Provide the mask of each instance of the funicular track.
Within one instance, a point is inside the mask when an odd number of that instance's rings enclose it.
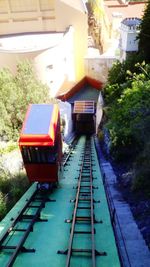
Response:
[[[60,186],[55,190],[51,190],[46,193],[35,189],[25,199],[25,204],[14,218],[12,216],[10,225],[0,238],[0,249],[1,255],[4,260],[3,267],[17,266],[27,266],[28,262],[32,264],[32,259],[35,258],[35,266],[43,266],[43,260],[45,260],[45,266],[48,267],[50,262],[52,262],[52,267],[56,266],[60,267],[64,266],[68,267],[83,266],[98,267],[105,262],[107,266],[120,267],[117,256],[117,252],[111,250],[114,245],[113,241],[110,249],[109,244],[105,238],[109,239],[111,231],[108,227],[109,221],[109,217],[103,216],[106,212],[105,200],[103,193],[102,185],[99,180],[99,171],[97,171],[97,163],[93,137],[88,137],[82,136],[77,139],[75,143],[70,146],[71,150],[63,164],[66,171],[63,178],[60,182]],[[60,231],[64,238],[60,243]],[[69,225],[63,224],[64,219],[71,216],[71,218],[64,220]],[[115,260],[115,266],[111,263]],[[54,242],[56,246],[53,248]],[[57,254],[65,254],[64,256]],[[37,240],[40,241],[37,245]]]
[[[95,238],[94,236],[96,232],[94,226],[95,223],[102,223],[102,221],[96,221],[94,213],[94,203],[101,202],[94,200],[93,194],[93,190],[98,188],[93,186],[93,181],[92,168],[93,164],[92,159],[91,138],[90,137],[86,139],[85,147],[82,155],[80,167],[80,171],[78,179],[78,183],[76,189],[76,196],[74,200],[71,201],[75,203],[74,206],[73,216],[71,220],[66,220],[66,222],[71,222],[72,224],[70,233],[70,237],[68,247],[68,249],[64,251],[58,251],[58,254],[66,254],[67,256],[66,263],[66,267],[71,266],[71,258],[77,254],[81,254],[85,257],[89,257],[90,254],[91,262],[91,266],[94,267],[96,266],[96,256],[107,256],[106,252],[101,252],[96,250],[95,245]],[[78,247],[74,247],[74,239],[76,235],[86,235],[91,236],[91,246],[89,249],[89,243],[87,248]],[[85,211],[86,215],[79,215],[80,211]],[[81,229],[78,231],[77,227],[80,223]],[[86,224],[90,225],[88,231],[87,229]]]
[[[17,257],[20,252],[35,252],[34,248],[30,249],[25,247],[24,244],[26,240],[29,235],[33,230],[34,224],[37,222],[46,222],[47,220],[40,217],[42,209],[45,207],[45,203],[50,201],[51,202],[56,201],[47,197],[47,196],[37,189],[31,197],[32,198],[26,199],[26,204],[23,208],[18,214],[17,218],[12,218],[12,223],[10,227],[4,233],[0,239],[0,252],[3,251],[9,252],[10,255],[9,260],[6,264],[5,267],[11,267],[15,261]],[[16,236],[17,234],[16,244],[11,245],[14,243],[14,239],[12,243],[13,236],[15,240],[15,234]],[[19,232],[19,236],[18,238],[18,234]]]
[[[63,165],[65,168],[65,164],[66,166],[68,162],[74,149],[78,142],[79,138],[80,137],[75,137],[71,144],[69,146],[69,150],[66,154],[66,151],[63,156]]]
[[[8,254],[9,251],[10,256],[8,261],[5,266],[6,267],[12,267],[16,259],[20,252],[26,253],[28,252],[32,253],[36,252],[34,248],[26,248],[24,245],[31,231],[32,232],[33,232],[33,228],[36,222],[45,222],[48,220],[46,219],[42,219],[41,216],[41,212],[42,210],[45,206],[46,202],[54,202],[55,200],[49,198],[50,191],[45,192],[37,188],[34,193],[29,197],[31,198],[26,199],[26,202],[23,208],[19,211],[17,216],[15,218],[11,218],[12,223],[11,224],[3,234],[0,239],[0,252],[5,252]],[[68,154],[64,156],[63,161],[63,166],[65,166],[66,165],[77,142],[78,142],[78,138],[76,138],[73,142],[71,146]],[[19,232],[19,238],[18,238],[14,241],[15,237]],[[15,246],[14,244],[15,241]]]

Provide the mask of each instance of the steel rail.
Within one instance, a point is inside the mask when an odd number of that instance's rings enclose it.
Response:
[[[94,208],[93,197],[93,181],[92,168],[92,164],[91,160],[92,162],[91,155],[91,145],[90,147],[90,184],[91,200],[91,225],[92,241],[92,266],[94,267],[96,266],[95,257],[95,247],[94,232],[94,210],[93,206]]]
[[[20,251],[25,252],[35,252],[35,249],[28,249],[23,246],[28,236],[33,229],[33,225],[34,225],[36,221],[48,221],[46,220],[42,220],[40,217],[40,213],[44,206],[47,201],[54,201],[49,199],[45,196],[40,194],[39,196],[39,190],[36,190],[31,196],[30,198],[26,200],[25,206],[19,211],[19,213],[15,219],[12,218],[13,221],[9,228],[6,230],[0,239],[0,251],[7,250],[14,250],[5,266],[6,267],[11,267],[15,261]],[[4,244],[5,240],[7,240],[8,237],[11,232],[15,233],[15,232],[19,231],[23,233],[19,240],[18,244],[11,246],[8,240],[7,244]],[[23,222],[24,219],[28,219],[27,225],[25,229],[15,228],[16,227],[18,222]],[[26,212],[31,208],[32,210],[32,208],[36,209],[34,214],[29,216]],[[38,205],[33,204],[33,203],[37,201],[38,201]]]
[[[70,236],[69,244],[67,254],[66,267],[69,267],[70,265],[71,258],[72,252],[82,252],[91,253],[92,255],[92,267],[95,267],[96,265],[95,257],[96,255],[95,245],[94,234],[95,234],[94,227],[94,212],[93,193],[93,179],[92,172],[91,145],[90,140],[86,141],[84,153],[82,159],[82,160],[79,177],[78,181],[77,190],[76,196],[74,209],[72,223],[71,231]],[[89,217],[85,217],[85,220],[89,221],[91,224],[91,232],[83,231],[81,232],[84,233],[91,233],[91,243],[92,241],[91,249],[74,249],[72,248],[74,235],[75,233],[75,225],[77,218],[77,215],[76,217],[78,207],[80,191],[81,187],[83,171],[85,166],[86,166],[86,170],[89,170],[85,173],[89,176],[87,182],[91,183],[90,184],[89,186],[83,186],[90,189],[88,196],[90,200],[90,208],[89,206],[90,212],[90,219]],[[78,219],[80,220],[81,219],[82,221],[82,216],[81,218],[79,217]]]
[[[13,221],[11,225],[9,227],[3,234],[0,239],[0,251],[1,249],[2,244],[12,230],[18,222],[20,219],[22,215],[28,207],[33,200],[35,196],[37,193],[37,191],[35,191],[29,199],[26,199],[26,203],[24,207],[18,212],[18,214],[15,219],[13,218],[10,219]]]
[[[65,168],[65,164],[66,166],[68,161],[69,160],[73,150],[74,150],[74,148],[78,141],[78,140],[77,136],[72,142],[70,145],[72,146],[69,148],[69,152],[67,153],[65,152],[63,156],[63,165]]]
[[[6,267],[12,267],[17,257],[17,256],[26,240],[31,231],[34,224],[39,217],[41,211],[44,205],[45,201],[44,198],[41,203],[36,212],[36,213],[31,221],[28,226],[26,230],[19,243],[16,247],[13,253],[10,258],[9,262],[7,263]]]
[[[72,252],[72,248],[74,235],[75,224],[76,220],[77,208],[79,200],[79,196],[81,183],[82,172],[84,161],[84,156],[83,154],[82,165],[81,163],[80,173],[78,181],[78,183],[76,197],[75,205],[73,215],[72,224],[70,236],[69,245],[67,256],[66,265],[66,267],[69,267],[70,265],[71,256]]]

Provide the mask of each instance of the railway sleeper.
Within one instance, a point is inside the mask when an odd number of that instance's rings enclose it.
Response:
[[[84,191],[80,191],[79,195],[80,194],[82,196],[87,196],[91,195],[91,192],[86,191],[88,192]]]
[[[92,254],[92,249],[84,249],[78,248],[80,249],[76,248],[72,248],[72,253],[88,253]],[[108,254],[105,252],[100,252],[96,250],[95,251],[95,256],[105,256]]]
[[[89,219],[82,219],[84,218],[80,219],[76,219],[76,223],[83,223],[81,222],[91,223],[91,219],[89,216]],[[67,223],[72,223],[73,220],[71,219],[65,219],[64,222]],[[95,219],[94,218],[94,223],[101,223],[102,225],[103,221],[101,220],[99,220],[99,221]],[[81,218],[81,217],[80,216],[80,218]]]
[[[17,249],[17,246],[13,246],[7,245],[6,246],[4,245],[5,246],[0,246],[0,250],[6,250],[4,249],[9,250],[13,250]],[[23,246],[20,248],[21,253],[22,252],[26,252],[24,253],[29,252],[34,252],[37,250],[33,249],[29,249]]]
[[[31,220],[35,218],[36,217],[36,213],[35,215],[31,215],[26,214],[22,215],[22,216],[20,221],[25,220]],[[39,217],[36,218],[36,221],[41,222],[46,222],[49,220],[40,218],[40,214]]]
[[[77,216],[76,219],[76,223],[79,222],[91,222],[91,216]],[[96,221],[95,216],[93,213],[93,219],[94,223],[103,223],[103,221],[101,220],[97,220]]]
[[[82,182],[90,182],[90,174],[89,174],[85,176],[83,175],[82,174],[81,181]],[[92,177],[91,181],[92,179],[92,181],[98,178],[94,177]],[[78,179],[79,181],[79,178],[75,178]]]
[[[85,202],[83,201],[87,202],[91,202],[91,198],[84,198],[86,197],[82,198],[80,196],[79,201],[80,202]],[[93,203],[100,203],[100,200],[97,200],[93,199]],[[71,199],[70,202],[72,203],[76,202],[76,199]]]
[[[74,247],[71,251],[72,253],[70,254],[75,253],[88,253],[92,254],[92,249],[74,249]],[[95,256],[107,256],[107,253],[105,252],[100,252],[97,250],[95,250]],[[61,254],[66,255],[68,254],[68,249],[66,250],[59,250],[58,249],[57,254]]]
[[[91,185],[80,185],[80,188],[91,188]],[[96,186],[92,186],[92,189],[98,189],[98,187]],[[74,187],[72,188],[74,189],[78,189],[78,186]],[[91,181],[86,181],[89,182]],[[82,180],[81,181],[82,183]]]
[[[12,231],[17,232],[26,232],[27,230],[27,229],[15,228],[17,229],[12,229]],[[33,226],[30,231],[33,232]]]
[[[47,197],[47,198],[40,197],[36,197],[34,200],[35,202],[38,201],[39,202],[40,201],[44,201],[45,203],[44,204],[47,202],[56,202],[56,200],[55,199],[51,199]]]
[[[83,206],[77,208],[83,210],[89,209],[87,210],[91,210],[91,209],[90,205],[89,207]]]
[[[92,231],[79,231],[75,230],[74,233],[75,234],[92,234]],[[95,227],[94,229],[94,235],[96,232]],[[71,228],[70,231],[71,233]]]

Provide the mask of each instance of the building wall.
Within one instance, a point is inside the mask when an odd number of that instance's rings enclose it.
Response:
[[[84,77],[85,75],[84,62],[84,58],[87,52],[87,48],[88,30],[87,13],[79,11],[78,9],[73,8],[73,6],[68,5],[63,2],[58,0],[55,7],[56,13],[56,17],[59,18],[56,23],[56,28],[57,32],[58,30],[60,31],[68,27],[68,24],[73,26],[74,30],[74,51],[75,69],[75,73],[76,79],[77,81]]]
[[[73,48],[74,46],[73,37],[74,39],[74,31],[72,27],[67,31],[59,45],[57,46],[39,53],[34,59],[35,68],[39,77],[42,82],[47,84],[48,85],[50,89],[50,93],[52,97],[56,97],[55,96],[62,85],[62,83],[64,87],[69,85],[72,81],[75,81],[75,73]]]
[[[15,75],[17,63],[22,60],[29,59],[35,67],[35,71],[39,79],[50,88],[50,96],[54,98],[62,84],[64,84],[64,86],[68,86],[68,83],[75,80],[75,73],[74,62],[73,47],[74,45],[73,40],[74,36],[74,32],[71,26],[62,38],[62,41],[58,45],[48,49],[35,52],[21,53],[16,53],[0,52],[0,68],[5,67],[9,68]]]
[[[85,61],[86,75],[91,77],[95,79],[100,81],[105,84],[107,82],[108,72],[109,70],[112,66],[116,59],[117,58],[102,57],[98,57],[96,58],[86,58]]]
[[[121,24],[120,44],[120,50],[121,60],[122,60],[126,59],[127,53],[131,53],[139,51],[138,50],[138,48],[139,40],[137,39],[139,32],[140,19],[136,18],[130,18],[123,20]]]
[[[128,31],[122,30],[121,35],[121,49],[125,51],[130,51],[130,52],[134,51],[138,51],[138,39],[137,41],[138,32],[136,31],[130,31],[130,30]]]
[[[83,4],[81,0],[75,2],[67,0],[59,1],[61,0],[0,0],[0,37],[7,34],[25,33],[54,31],[55,32],[65,32],[69,28],[68,33],[64,35],[62,42],[56,47],[45,51],[24,53],[17,53],[15,54],[0,52],[1,61],[0,62],[0,67],[7,66],[14,72],[16,68],[17,61],[23,58],[29,58],[34,62],[38,76],[43,82],[48,84],[49,87],[56,91],[63,85],[67,84],[68,87],[67,81],[77,82],[85,76],[84,58],[87,52],[88,21],[88,16],[84,8],[82,9]],[[49,68],[44,67],[49,65]]]
[[[104,8],[104,0],[90,0],[89,3],[91,10],[91,15],[89,19],[89,34],[92,35],[93,38],[95,42],[96,46],[100,51],[102,53],[106,51],[108,47],[109,39],[111,36],[111,26]]]
[[[1,0],[0,3],[0,34],[6,34],[15,33],[41,31],[48,31],[55,30],[55,19],[56,21],[55,12],[55,0]]]
[[[16,72],[16,67],[18,62],[22,60],[25,60],[26,59],[26,55],[25,54],[9,53],[5,52],[7,53],[0,52],[0,68],[4,68],[2,67],[8,68],[14,75]],[[32,61],[33,57],[35,57],[36,52],[35,54],[33,53],[29,53],[28,55],[28,59]]]

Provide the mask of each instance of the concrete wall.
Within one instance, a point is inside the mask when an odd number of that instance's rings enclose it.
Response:
[[[96,58],[86,58],[85,61],[85,65],[86,75],[96,79],[102,82],[102,83],[106,83],[107,82],[108,72],[109,70],[112,66],[113,62],[115,62],[116,58],[102,57],[100,56]]]

